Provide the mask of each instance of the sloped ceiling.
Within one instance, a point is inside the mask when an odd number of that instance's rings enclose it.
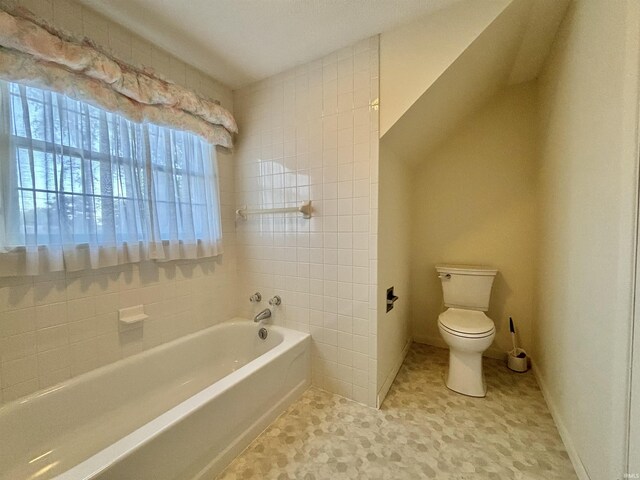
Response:
[[[212,0],[79,0],[84,4],[136,33],[234,89],[281,72],[291,67],[311,61],[356,42],[456,3],[461,0]]]
[[[380,131],[383,136],[399,119],[488,27],[514,0],[465,0],[456,4],[417,19],[409,24],[382,33],[380,37]]]
[[[407,164],[417,164],[425,160],[429,153],[435,148],[468,116],[479,109],[500,90],[508,85],[532,80],[538,75],[568,4],[568,0],[513,0],[504,10],[443,72],[431,85],[425,85],[425,91],[386,132],[381,139],[385,147],[391,150]],[[381,109],[384,109],[384,97],[381,97]]]

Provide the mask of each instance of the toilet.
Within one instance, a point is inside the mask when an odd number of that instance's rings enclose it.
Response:
[[[438,325],[441,336],[449,348],[449,368],[446,380],[446,386],[455,392],[474,397],[484,397],[487,391],[482,368],[482,354],[492,343],[495,337],[495,324],[484,312],[488,310],[492,286],[497,270],[481,266],[453,265],[440,265],[435,267],[442,284],[444,303],[447,308],[438,318]]]

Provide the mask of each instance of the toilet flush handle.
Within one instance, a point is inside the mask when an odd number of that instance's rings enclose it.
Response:
[[[449,279],[451,278],[451,274],[449,273],[445,273],[447,274],[439,274],[438,277],[442,279],[442,278]]]

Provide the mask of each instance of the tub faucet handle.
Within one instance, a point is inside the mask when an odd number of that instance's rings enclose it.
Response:
[[[251,303],[257,303],[261,301],[262,299],[262,295],[258,292],[257,292],[252,295],[251,295],[249,300],[250,300]]]
[[[280,296],[276,295],[270,299],[268,303],[272,306],[277,306],[281,305],[282,301]]]

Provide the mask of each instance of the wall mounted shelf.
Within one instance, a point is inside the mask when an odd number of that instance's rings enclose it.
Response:
[[[138,324],[148,318],[148,315],[144,313],[144,305],[136,305],[136,306],[120,309],[118,310],[119,316],[119,321],[121,325],[128,326]]]

